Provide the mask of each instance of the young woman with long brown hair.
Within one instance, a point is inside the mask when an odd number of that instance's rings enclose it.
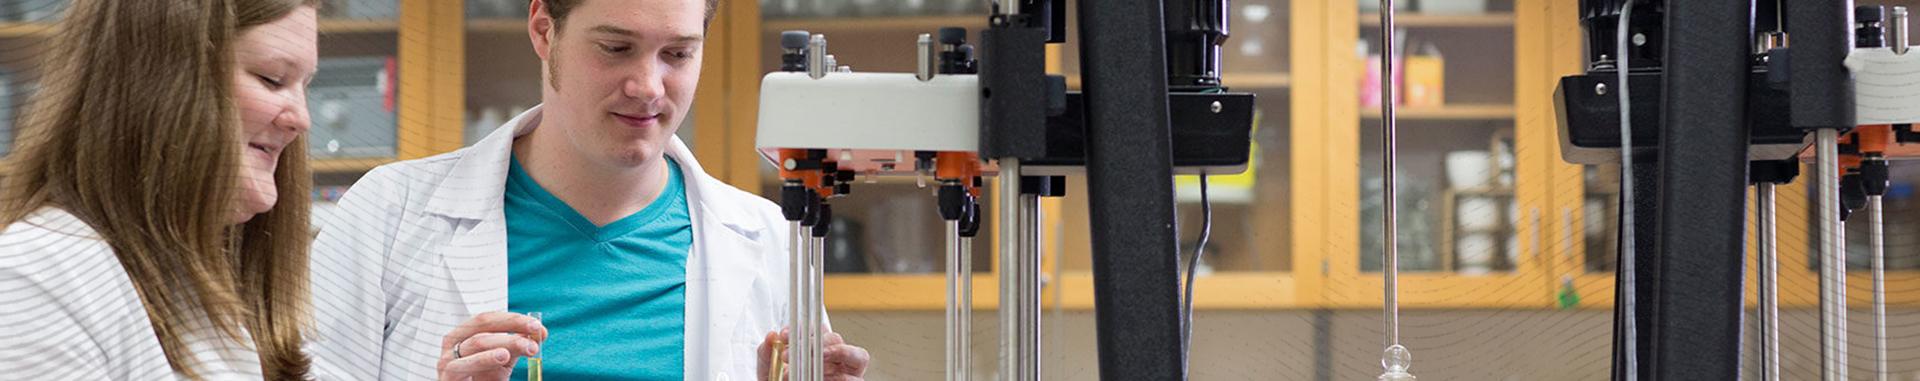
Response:
[[[302,352],[302,330],[308,325],[309,173],[306,161],[306,84],[317,66],[317,0],[76,0],[48,37],[40,70],[41,86],[26,113],[17,144],[0,180],[0,318],[0,374],[50,379],[305,379],[310,361]]]

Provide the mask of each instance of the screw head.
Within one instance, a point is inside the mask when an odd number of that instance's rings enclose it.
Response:
[[[1604,83],[1596,84],[1594,91],[1596,95],[1607,95],[1607,87]]]
[[[1211,103],[1210,108],[1211,112],[1217,114],[1223,111],[1223,105],[1220,101],[1215,101]]]

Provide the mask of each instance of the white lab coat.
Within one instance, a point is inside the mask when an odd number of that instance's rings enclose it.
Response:
[[[511,120],[472,147],[437,156],[385,165],[368,172],[341,199],[334,219],[318,221],[320,232],[313,253],[313,288],[316,328],[308,341],[318,378],[330,380],[422,380],[435,378],[443,336],[455,326],[482,312],[507,309],[507,232],[502,200],[513,140],[538,127],[542,108],[536,107]],[[787,226],[776,204],[717,180],[704,172],[684,143],[675,138],[665,152],[682,166],[694,237],[686,268],[685,378],[689,380],[756,380],[756,349],[768,332],[779,330],[785,320],[788,286]]]
[[[0,314],[10,317],[0,325],[0,379],[117,380],[187,380],[183,374],[173,371],[136,287],[110,245],[92,227],[65,210],[45,206],[0,231]],[[175,333],[186,346],[183,356],[196,361],[194,369],[206,380],[261,380],[260,361],[244,328],[237,339],[225,335],[196,309],[187,310],[185,329]],[[191,295],[192,290],[173,290],[182,296]]]

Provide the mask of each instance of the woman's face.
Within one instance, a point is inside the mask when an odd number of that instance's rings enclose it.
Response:
[[[317,21],[315,8],[302,6],[280,19],[244,31],[237,42],[234,90],[234,100],[240,115],[243,167],[240,172],[240,203],[233,216],[234,223],[242,223],[273,208],[278,196],[274,173],[284,150],[297,138],[305,134],[310,126],[306,98],[307,85],[317,67]]]

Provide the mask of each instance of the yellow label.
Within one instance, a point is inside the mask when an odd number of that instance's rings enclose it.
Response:
[[[1413,56],[1405,59],[1404,78],[1405,93],[1404,104],[1410,107],[1437,107],[1444,104],[1444,60],[1438,56]]]
[[[1256,138],[1249,141],[1251,154],[1245,171],[1238,174],[1224,175],[1208,174],[1208,186],[1210,192],[1227,191],[1242,191],[1250,193],[1256,184],[1256,168],[1260,160],[1261,150]],[[1185,176],[1175,176],[1175,188],[1181,192],[1190,191],[1197,192],[1199,185],[1199,176],[1187,175]],[[1263,113],[1257,110],[1253,120],[1254,126],[1249,135],[1257,136]]]

